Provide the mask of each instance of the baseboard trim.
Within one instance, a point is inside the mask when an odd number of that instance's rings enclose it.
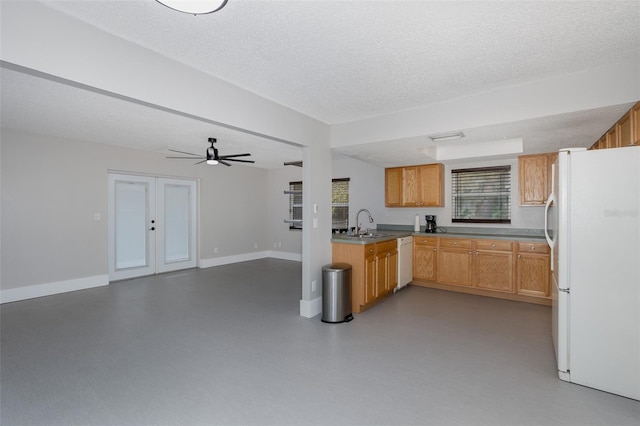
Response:
[[[268,251],[268,257],[280,259],[285,260],[295,261],[302,262],[302,254],[298,253],[294,253],[278,251]]]
[[[0,304],[41,297],[57,294],[87,289],[97,287],[109,285],[109,277],[107,273],[103,275],[99,275],[74,279],[15,288],[3,290],[0,290]]]
[[[311,318],[322,313],[322,297],[320,297],[310,300],[300,300],[300,316],[308,318]]]
[[[302,261],[302,254],[265,250],[267,251],[261,251],[215,258],[204,259],[200,259],[199,266],[201,268],[206,268],[241,262],[266,258],[276,258],[285,260]]]
[[[109,285],[109,278],[108,274],[80,278],[14,288],[10,289],[0,290],[0,304],[41,297],[102,286]],[[260,251],[255,252],[209,259],[201,259],[199,263],[199,268],[205,268],[265,258],[274,258],[302,262],[302,254],[277,251]],[[321,312],[321,299],[320,297],[319,308],[314,307],[310,307],[305,311],[314,316]]]

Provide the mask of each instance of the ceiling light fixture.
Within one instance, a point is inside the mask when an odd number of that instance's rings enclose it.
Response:
[[[155,0],[159,3],[169,8],[177,11],[196,15],[213,13],[223,8],[226,4],[228,0],[159,0]]]
[[[459,139],[464,138],[465,136],[463,132],[459,131],[460,132],[452,132],[429,136],[429,138],[433,141],[445,141]]]

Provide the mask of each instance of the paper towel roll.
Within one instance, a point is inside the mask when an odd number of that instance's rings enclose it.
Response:
[[[417,214],[415,215],[414,228],[414,232],[420,232],[420,224],[419,215]]]

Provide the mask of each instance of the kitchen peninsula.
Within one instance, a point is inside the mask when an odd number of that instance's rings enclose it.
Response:
[[[355,237],[337,233],[332,239],[332,261],[352,264],[352,310],[357,314],[376,304],[392,293],[397,283],[397,255],[396,238],[413,235],[413,279],[411,284],[425,287],[545,305],[550,305],[549,278],[550,252],[543,235],[536,230],[525,230],[449,227],[448,232],[430,233],[416,233],[402,226],[379,225],[374,234],[366,237]]]

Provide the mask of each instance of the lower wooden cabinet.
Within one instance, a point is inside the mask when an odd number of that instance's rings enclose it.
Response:
[[[414,237],[413,256],[413,278],[428,281],[437,281],[437,237]]]
[[[475,285],[480,288],[511,293],[514,291],[515,271],[514,264],[513,243],[509,241],[489,240],[476,240],[475,263]]]
[[[520,295],[540,297],[550,297],[550,264],[549,247],[543,243],[519,243],[517,259],[517,293]]]
[[[549,288],[550,268],[549,249],[546,243],[530,243],[505,240],[475,239],[465,239],[445,237],[414,237],[414,247],[413,284],[429,287],[500,298],[550,305]]]
[[[392,292],[397,285],[397,254],[397,240],[388,241],[363,245],[359,244],[332,243],[332,262],[337,263],[346,263],[352,265],[351,284],[352,312],[359,313],[373,305]]]
[[[473,256],[472,247],[473,241],[465,239],[441,238],[438,253],[438,282],[446,284],[469,286],[473,285]]]
[[[393,291],[393,290],[397,285],[397,268],[398,259],[397,244],[396,240],[385,242],[376,244],[376,254],[375,258],[376,268],[375,280],[376,284],[376,297],[382,297]]]

